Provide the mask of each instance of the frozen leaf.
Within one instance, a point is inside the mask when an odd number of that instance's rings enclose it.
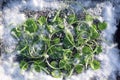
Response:
[[[96,60],[93,60],[90,64],[91,68],[94,70],[96,70],[100,68],[100,62]]]
[[[38,21],[41,26],[46,23],[46,17],[45,16],[41,16],[38,20]]]
[[[103,23],[99,23],[98,26],[99,30],[104,30],[105,28],[106,30],[107,24],[106,22],[101,22]]]

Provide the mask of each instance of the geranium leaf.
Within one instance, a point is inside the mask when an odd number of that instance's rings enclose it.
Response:
[[[79,75],[83,70],[83,66],[79,64],[75,66],[75,70]]]
[[[55,70],[51,72],[52,76],[56,78],[60,78],[62,74],[60,71],[61,70]]]
[[[91,68],[94,70],[96,70],[100,68],[100,62],[96,60],[93,60],[90,64]]]
[[[105,29],[106,29],[107,25],[107,23],[105,22],[100,22],[98,25],[99,30],[101,30],[101,31]]]
[[[27,19],[27,21],[25,23],[25,30],[30,32],[31,33],[36,32],[38,30],[38,26],[36,24],[35,20],[30,18],[31,19]]]
[[[38,20],[38,21],[41,26],[46,23],[47,20],[45,16],[41,16]]]

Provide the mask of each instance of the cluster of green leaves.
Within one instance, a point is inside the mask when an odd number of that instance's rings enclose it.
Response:
[[[86,15],[85,19],[82,21],[76,17],[78,16],[73,12],[65,12],[66,8],[65,10],[61,10],[57,11],[53,17],[49,17],[43,16],[39,17],[39,19],[35,20],[32,18],[27,19],[25,23],[14,28],[11,31],[12,34],[18,42],[17,49],[18,51],[19,49],[20,53],[19,55],[23,57],[20,60],[20,68],[27,70],[32,64],[32,66],[36,71],[41,72],[39,71],[44,71],[48,74],[50,74],[55,77],[57,78],[63,76],[61,75],[68,76],[69,76],[73,74],[73,73],[78,74],[82,72],[84,70],[91,67],[94,71],[95,70],[100,68],[100,62],[94,58],[94,56],[102,52],[102,49],[100,43],[100,32],[106,28],[106,23],[104,22],[93,23],[94,19],[92,16],[88,15]]]

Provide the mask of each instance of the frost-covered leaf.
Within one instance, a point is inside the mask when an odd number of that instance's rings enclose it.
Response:
[[[93,60],[90,64],[91,68],[94,70],[96,70],[100,68],[100,62],[96,60]]]
[[[73,14],[71,14],[70,16],[69,14],[67,21],[69,24],[73,24],[75,22],[76,18],[77,17]]]
[[[62,74],[60,70],[55,70],[51,72],[52,76],[56,78],[60,78]]]
[[[91,54],[92,51],[90,47],[86,46],[85,45],[82,49],[82,53],[85,54]]]
[[[41,26],[47,22],[45,21],[47,21],[45,16],[41,16],[38,20],[38,21]]]
[[[102,30],[106,29],[107,25],[107,23],[106,22],[102,22],[98,24],[99,31],[100,30]]]
[[[98,54],[102,52],[102,47],[101,46],[97,46],[97,54]]]
[[[20,64],[20,68],[24,70],[27,70],[29,65],[27,62],[23,61],[21,61]]]
[[[21,30],[20,32],[19,28],[13,28],[11,31],[12,36],[14,36],[17,40],[21,35]]]
[[[69,31],[67,30],[65,31],[66,37],[71,44],[74,44],[74,39],[73,34]]]
[[[31,33],[36,32],[38,30],[38,26],[36,24],[35,20],[31,18],[29,20],[28,18],[26,22],[25,23],[25,30],[30,32]]]
[[[92,21],[93,19],[94,18],[90,15],[88,13],[85,17],[85,20],[88,21]]]
[[[57,65],[57,62],[56,61],[52,61],[50,64],[54,67],[58,66]]]
[[[75,66],[75,70],[78,74],[82,72],[83,70],[83,66],[79,64]]]

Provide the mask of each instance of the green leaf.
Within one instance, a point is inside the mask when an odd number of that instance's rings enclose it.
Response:
[[[20,52],[23,53],[27,53],[28,50],[29,52],[29,46],[24,44],[21,46],[20,47]]]
[[[51,72],[52,76],[56,78],[60,78],[62,74],[60,70],[55,70]]]
[[[94,70],[96,70],[100,68],[100,62],[96,60],[94,60],[90,63],[90,67]]]
[[[60,29],[64,29],[64,24],[60,24],[59,22],[58,26]]]
[[[81,57],[80,53],[75,53],[74,58],[80,58]]]
[[[57,62],[56,61],[52,61],[50,64],[54,67],[58,66],[57,65]]]
[[[85,45],[82,49],[82,53],[85,54],[91,54],[92,51],[90,47],[86,46]]]
[[[97,30],[97,26],[95,24],[91,24],[93,25],[90,27],[92,27],[96,30]]]
[[[20,32],[19,28],[13,28],[11,31],[12,36],[13,36],[18,39],[21,35],[21,30]]]
[[[70,71],[72,68],[70,63],[69,65],[70,61],[69,60],[61,59],[59,63],[59,67],[62,68],[64,68],[66,71]]]
[[[40,61],[42,60],[38,60],[34,62],[34,69],[38,72],[39,72],[44,68],[46,67],[45,63],[43,62]]]
[[[41,16],[38,20],[38,21],[41,26],[45,24],[47,21],[46,17],[45,16]]]
[[[102,52],[102,48],[103,47],[99,46],[97,48],[97,54],[101,53]]]
[[[36,43],[40,41],[40,39],[38,35],[34,35],[33,38],[33,43]]]
[[[41,67],[38,65],[34,65],[34,67],[35,71],[40,72],[41,71]]]
[[[95,39],[99,38],[100,34],[97,32],[93,32],[91,38],[94,39]]]
[[[60,57],[60,60],[63,56],[63,51],[61,46],[54,46],[56,47],[52,47],[51,50],[52,51],[54,52],[50,52],[50,50],[48,53],[52,59],[59,59]],[[52,45],[51,44],[51,46],[52,46]]]
[[[67,20],[68,24],[73,24],[75,22],[76,18],[77,17],[73,14],[71,14],[69,15]]]
[[[57,12],[52,21],[53,22],[57,21],[56,20],[59,16],[61,10],[57,11]]]
[[[60,43],[60,38],[56,38],[53,40],[54,44],[56,44]]]
[[[101,30],[101,31],[105,29],[106,29],[107,25],[107,23],[105,22],[101,22],[103,23],[99,23],[98,26],[99,30]]]
[[[20,64],[20,68],[24,70],[27,70],[29,65],[27,62],[23,61],[21,61]]]
[[[81,23],[81,25],[80,23],[78,27],[77,25],[77,29],[80,31],[89,31],[90,27],[87,23]]]
[[[56,21],[54,21],[58,23],[56,24],[63,24],[63,22],[62,17],[61,19],[58,15],[56,18]]]
[[[66,37],[71,44],[74,45],[74,39],[73,35],[70,31],[66,30],[65,33]]]
[[[66,71],[70,71],[72,69],[71,64],[69,64],[67,63],[64,67],[64,68]]]
[[[90,15],[88,13],[85,17],[85,20],[88,21],[92,21],[93,19],[94,18]]]
[[[82,31],[84,32],[81,32],[81,38],[84,39],[88,39],[90,37],[90,33],[86,31]]]
[[[47,29],[50,33],[54,33],[55,31],[55,30],[52,25],[47,25]]]
[[[69,49],[64,49],[63,56],[64,61],[65,60],[71,57],[72,51]]]
[[[93,34],[89,37],[92,39],[96,39],[99,38],[100,34],[97,32],[95,28],[91,28],[91,34]]]
[[[75,66],[75,70],[79,75],[83,70],[83,66],[79,64]]]
[[[77,44],[81,45],[82,44],[86,41],[82,38],[80,36],[78,39],[78,43]]]
[[[31,19],[27,19],[27,21],[25,23],[25,30],[30,32],[31,33],[36,32],[38,29],[38,27],[35,21],[33,20],[35,19],[29,18]]]
[[[61,61],[60,59],[59,66],[60,68],[65,66],[66,65],[66,61],[62,59]]]

